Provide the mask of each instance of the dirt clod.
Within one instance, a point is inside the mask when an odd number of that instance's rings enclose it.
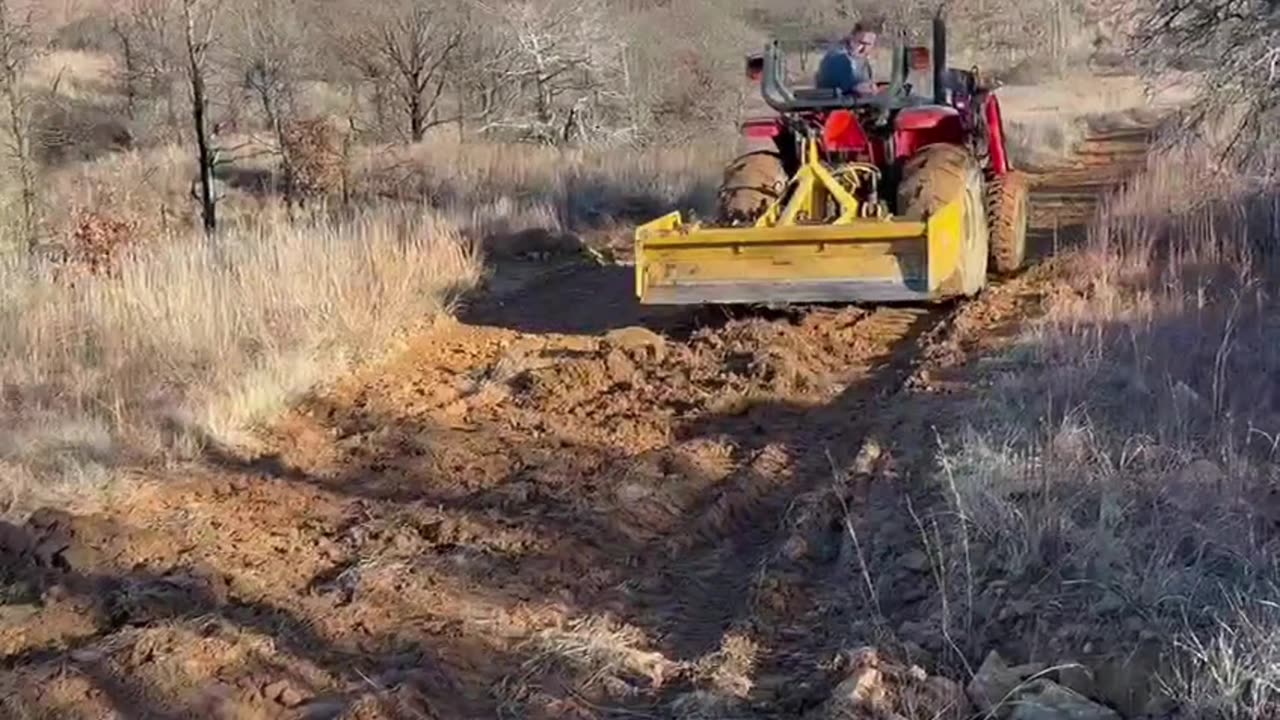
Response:
[[[930,561],[928,556],[924,551],[915,550],[904,554],[899,560],[901,566],[910,571],[916,573],[922,573],[928,571],[930,567]]]
[[[615,349],[606,356],[606,368],[610,379],[616,384],[628,384],[634,382],[637,368],[634,362],[622,351]]]
[[[941,720],[956,720],[972,717],[972,707],[962,685],[947,678],[934,675],[924,680],[922,684],[914,686],[908,696],[907,706],[921,711],[921,717],[937,718]]]
[[[638,327],[627,327],[611,331],[606,334],[604,341],[608,346],[621,349],[633,353],[642,352],[647,353],[652,360],[660,361],[665,357],[667,344],[665,338],[646,328]]]
[[[280,680],[265,686],[262,691],[264,697],[287,708],[293,708],[303,703],[306,699],[303,693],[294,687],[289,680]]]
[[[1076,664],[1067,664],[1057,669],[1057,683],[1085,697],[1092,698],[1097,698],[1097,689],[1094,676],[1090,669],[1084,666]]]
[[[987,712],[1006,701],[1025,678],[1015,672],[998,652],[993,650],[986,657],[967,687],[968,696],[979,710]]]
[[[884,676],[878,667],[879,659],[873,650],[857,660],[854,668],[846,679],[839,684],[832,695],[834,705],[845,706],[858,710],[870,712],[883,712],[887,704],[888,692],[884,683]]]
[[[882,458],[884,451],[879,442],[875,438],[867,437],[863,442],[855,458],[853,466],[853,473],[857,475],[869,475],[875,472],[877,464]]]
[[[1094,675],[1100,700],[1117,709],[1126,716],[1135,716],[1141,714],[1152,699],[1159,697],[1157,675],[1160,669],[1160,642],[1153,640],[1142,644],[1132,651],[1101,663],[1094,668]]]
[[[1098,704],[1081,695],[1048,680],[1037,680],[1028,684],[1011,703],[1012,711],[1008,720],[1120,720],[1120,715],[1110,708]]]
[[[0,555],[12,558],[30,552],[33,539],[31,534],[23,527],[0,520]]]

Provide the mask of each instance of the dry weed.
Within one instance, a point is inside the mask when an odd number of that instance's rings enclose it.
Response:
[[[566,626],[539,631],[524,641],[520,649],[528,656],[519,675],[505,678],[498,691],[506,706],[513,708],[532,705],[554,706],[564,702],[561,688],[542,687],[549,678],[560,678],[552,682],[558,686],[565,677],[573,681],[567,699],[571,705],[596,700],[621,700],[638,694],[641,690],[658,688],[678,667],[660,653],[643,649],[647,639],[639,629],[602,617],[589,617],[569,622]]]
[[[121,257],[135,241],[138,227],[138,220],[123,218],[100,211],[81,209],[74,214],[72,222],[73,226],[66,246],[63,261],[67,272],[59,273],[59,277],[72,276],[84,271],[93,274],[114,272]]]
[[[292,184],[292,190],[302,196],[335,195],[342,191],[345,177],[344,139],[329,120],[321,117],[291,122],[284,132],[284,150],[288,157],[293,176],[287,180]]]
[[[56,282],[15,256],[0,260],[0,428],[7,441],[0,449],[0,462],[21,467],[34,483],[74,458],[93,466],[198,449],[206,441],[234,444],[247,439],[241,431],[266,418],[310,386],[358,360],[378,354],[395,332],[446,309],[451,297],[478,277],[478,266],[454,226],[434,216],[390,209],[364,214],[345,224],[273,225],[236,229],[213,241],[193,236],[179,243],[143,246],[116,264],[113,275],[89,275],[72,284]],[[15,497],[3,508],[13,513],[26,504]]]
[[[648,220],[675,209],[704,212],[710,207],[723,164],[733,149],[733,138],[711,138],[685,146],[639,151],[548,148],[438,139],[407,147],[366,148],[356,160],[352,185],[373,196],[430,202],[447,213],[481,216],[489,222],[502,222],[502,216],[527,217],[545,229],[575,232]]]
[[[1061,288],[1051,297],[1046,315],[1027,335],[973,415],[983,418],[946,440],[942,452],[955,531],[974,540],[973,566],[951,553],[953,573],[975,573],[982,595],[968,603],[993,620],[980,628],[975,647],[987,647],[1017,629],[1004,621],[1011,599],[1054,615],[1054,623],[1075,632],[1041,639],[1040,651],[1080,653],[1085,646],[1115,650],[1158,638],[1183,670],[1163,668],[1168,692],[1198,717],[1260,717],[1280,700],[1268,668],[1274,643],[1264,609],[1277,599],[1275,553],[1280,550],[1277,433],[1280,428],[1280,327],[1274,320],[1280,267],[1271,248],[1280,229],[1280,206],[1272,189],[1219,173],[1195,147],[1157,154],[1142,175],[1105,204],[1086,244],[1062,263]],[[1239,597],[1249,597],[1248,613],[1240,610]]]

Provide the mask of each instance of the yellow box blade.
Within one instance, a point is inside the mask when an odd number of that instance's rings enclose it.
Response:
[[[642,304],[670,304],[802,302],[876,302],[932,299],[946,295],[947,280],[957,271],[961,258],[961,206],[959,202],[941,208],[928,222],[869,219],[841,225],[782,225],[773,227],[711,228],[683,224],[679,213],[672,213],[636,229],[636,292]]]

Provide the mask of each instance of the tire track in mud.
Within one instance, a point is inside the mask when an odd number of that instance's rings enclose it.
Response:
[[[1153,128],[1135,127],[1092,132],[1070,159],[1058,167],[1033,172],[1029,241],[1031,260],[1051,256],[1061,249],[1083,241],[1087,225],[1094,215],[1100,201],[1145,162]]]
[[[913,370],[913,342],[953,311],[949,309],[877,309],[860,318],[852,330],[865,341],[876,361],[828,402],[813,408],[785,403],[755,408],[749,417],[714,418],[715,433],[735,437],[741,461],[708,502],[660,543],[659,561],[643,571],[652,581],[646,593],[628,593],[627,602],[634,608],[646,608],[661,619],[662,634],[683,638],[680,650],[685,657],[697,657],[716,650],[723,634],[742,618],[752,599],[751,587],[785,529],[784,515],[795,498],[809,494],[831,477],[833,463],[849,462],[848,448],[858,448],[876,401],[899,388]]]

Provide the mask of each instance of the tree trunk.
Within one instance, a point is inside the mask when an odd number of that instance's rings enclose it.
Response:
[[[282,192],[291,221],[293,218],[293,211],[296,198],[296,173],[285,130],[281,106],[283,101],[274,98],[272,90],[268,87],[264,87],[259,90],[259,99],[261,103],[264,115],[273,132],[281,159],[282,187]]]
[[[196,136],[201,182],[201,197],[203,226],[207,233],[212,234],[216,229],[216,203],[213,186],[213,155],[208,138],[206,113],[206,103],[203,70],[193,66],[191,82],[193,97],[193,128]]]
[[[410,133],[412,142],[417,143],[422,141],[425,135],[426,120],[423,102],[420,94],[410,89],[407,100],[410,124]]]
[[[22,207],[21,230],[30,260],[35,258],[39,245],[37,197],[36,193],[34,164],[31,154],[30,128],[26,112],[27,108],[21,85],[21,75],[25,60],[19,38],[25,29],[12,23],[8,2],[0,0],[0,35],[4,35],[4,55],[0,59],[4,95],[9,108],[9,132],[12,137],[12,153],[17,169]]]
[[[124,87],[126,99],[126,116],[131,120],[136,119],[137,91],[137,73],[136,60],[132,40],[128,31],[121,26],[120,20],[116,18],[113,22],[113,29],[121,43],[122,55],[122,60],[124,67]]]
[[[207,235],[216,232],[216,200],[214,196],[213,175],[214,158],[209,142],[206,113],[207,105],[204,72],[204,43],[197,43],[195,23],[191,10],[195,0],[184,0],[184,8],[190,84],[192,95],[192,120],[197,146],[201,185],[201,200],[203,225]]]
[[[22,208],[21,228],[29,256],[34,257],[38,248],[39,240],[35,180],[31,157],[30,139],[22,102],[17,85],[19,81],[15,76],[6,78],[7,101],[10,107],[10,132],[13,138],[15,159],[19,178]]]
[[[299,200],[296,183],[296,170],[293,163],[293,159],[286,135],[283,122],[278,112],[273,118],[272,122],[278,145],[281,158],[281,171],[283,175],[283,195],[290,220],[294,220],[294,211],[295,203]]]

